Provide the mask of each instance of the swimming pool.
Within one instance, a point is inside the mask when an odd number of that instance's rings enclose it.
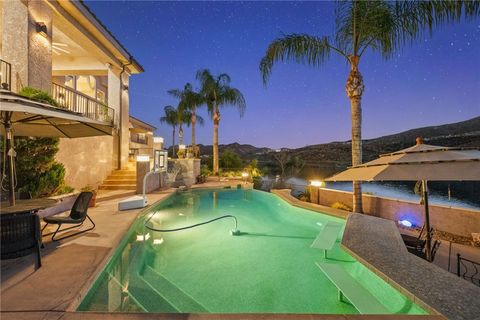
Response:
[[[345,224],[344,220],[292,206],[273,194],[254,190],[200,190],[176,193],[155,206],[136,220],[78,308],[79,311],[140,312],[231,313],[302,313],[353,314],[358,312],[352,305],[338,300],[336,287],[317,266],[316,262],[333,263],[342,267],[359,283],[366,289],[391,313],[426,314],[426,312],[341,249],[340,242]],[[342,229],[334,246],[325,259],[322,251],[310,247],[323,225],[330,222],[341,224]],[[163,229],[175,229],[203,222],[224,215],[232,215],[236,217],[240,234],[232,237],[230,231],[236,227],[233,219],[222,219],[190,229],[173,232],[157,232],[147,229],[144,224],[152,228]]]

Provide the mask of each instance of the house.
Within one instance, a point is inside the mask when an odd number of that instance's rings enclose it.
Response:
[[[125,168],[128,163],[130,148],[129,87],[130,76],[143,72],[143,68],[82,1],[12,0],[0,2],[0,86],[3,95],[14,94],[26,86],[34,87],[49,92],[61,107],[65,110],[102,123],[109,128],[108,135],[72,139],[61,138],[57,160],[65,165],[66,172],[65,183],[77,189],[87,185],[96,186],[114,170]]]
[[[152,125],[132,116],[129,116],[130,122],[129,128],[130,134],[130,139],[129,150],[130,160],[134,160],[136,156],[141,155],[148,155],[152,160],[154,156],[154,150],[163,150],[163,137],[154,137],[154,132],[157,128]]]

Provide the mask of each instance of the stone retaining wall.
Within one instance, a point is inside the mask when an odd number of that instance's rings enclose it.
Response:
[[[476,233],[480,232],[480,210],[466,209],[455,207],[450,207],[435,205],[430,205],[430,220],[431,226],[435,229],[463,236],[470,237],[472,233]],[[422,226],[424,222],[424,206],[418,203],[402,200],[393,199],[363,194],[363,205],[364,213],[374,216],[396,221],[407,219],[417,226]],[[336,202],[340,202],[352,208],[352,193],[350,192],[321,188],[319,194],[319,204],[326,206],[330,206]]]

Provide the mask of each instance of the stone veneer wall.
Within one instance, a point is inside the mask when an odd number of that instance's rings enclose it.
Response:
[[[430,221],[432,228],[458,235],[470,237],[472,233],[480,232],[480,210],[457,208],[435,205],[430,205]],[[424,222],[424,206],[418,203],[363,194],[363,205],[364,213],[374,216],[396,221],[406,219],[415,223],[415,225],[422,226]],[[319,195],[321,205],[330,206],[336,202],[340,202],[352,207],[352,193],[350,192],[321,188]]]
[[[185,185],[189,186],[195,184],[197,176],[200,175],[200,159],[169,159],[169,162],[180,165],[181,169],[179,173],[176,178],[175,185]],[[169,164],[169,168],[172,164]]]
[[[66,172],[65,180],[66,184],[78,190],[88,185],[96,187],[115,169],[117,164],[116,143],[117,138],[110,136],[101,136],[97,137],[92,137],[69,139],[60,139],[59,150],[56,156],[56,160],[60,162],[65,166]]]

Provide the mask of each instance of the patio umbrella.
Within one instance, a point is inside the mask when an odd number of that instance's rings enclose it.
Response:
[[[0,134],[6,138],[5,149],[8,159],[9,197],[10,205],[15,205],[14,183],[14,163],[15,151],[13,145],[13,139],[14,135],[19,136],[72,138],[105,135],[112,135],[112,127],[111,123],[91,119],[79,113],[72,112],[46,104],[21,97],[10,92],[0,92],[0,121],[2,125],[0,128]]]
[[[431,245],[431,241],[428,198],[428,181],[480,181],[480,151],[474,149],[441,147],[423,144],[422,139],[418,138],[415,146],[392,153],[380,155],[380,157],[364,164],[352,167],[325,180],[328,181],[422,181],[422,191],[424,196],[425,216],[425,227],[427,231],[426,242],[426,259],[430,261]]]

